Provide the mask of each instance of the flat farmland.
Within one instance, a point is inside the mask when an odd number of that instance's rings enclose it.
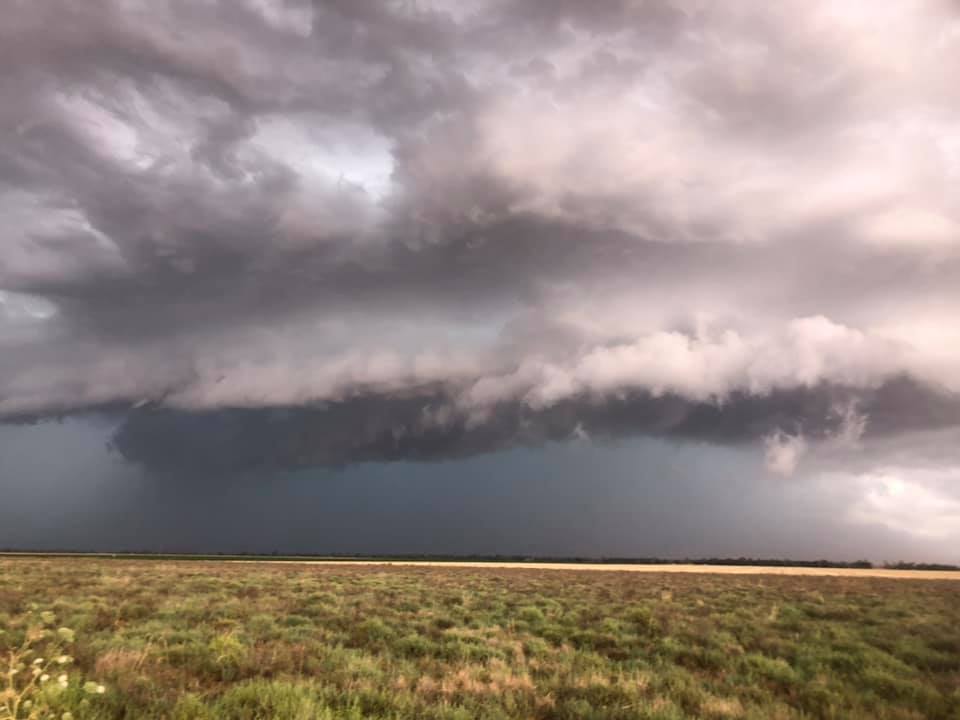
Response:
[[[397,718],[960,718],[960,582],[929,576],[878,577],[855,571],[844,574],[785,574],[782,569],[737,568],[733,574],[680,566],[631,572],[610,565],[594,568],[474,565],[239,562],[0,557],[0,691],[7,700],[33,681],[29,705],[16,707],[14,717],[231,719]],[[7,658],[26,647],[21,670],[10,675]]]
[[[282,560],[257,559],[248,561],[240,559],[236,562],[276,562],[333,565],[351,565],[393,567],[498,568],[507,569],[657,573],[676,573],[755,575],[797,575],[820,576],[870,577],[905,579],[919,579],[960,580],[960,572],[953,570],[904,570],[880,567],[860,568],[801,566],[722,565],[714,564],[661,563],[655,564],[631,563],[596,563],[464,561],[330,559],[286,559]]]

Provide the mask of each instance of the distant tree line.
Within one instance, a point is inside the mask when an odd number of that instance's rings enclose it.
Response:
[[[950,564],[932,563],[899,562],[895,563],[885,563],[883,567],[888,569],[909,570],[924,570],[947,571],[955,571],[960,570],[960,566]]]
[[[750,566],[870,569],[876,568],[906,570],[960,571],[960,566],[952,564],[897,561],[875,564],[867,560],[845,561],[739,557],[735,558],[691,558],[621,557],[494,555],[399,554],[395,555],[282,553],[275,551],[268,553],[239,552],[185,553],[146,550],[114,552],[110,551],[32,550],[0,548],[0,554],[51,556],[90,556],[135,559],[222,560],[226,559],[315,560],[413,561],[452,562],[545,563],[596,564],[633,564],[666,565],[686,564],[728,566]]]

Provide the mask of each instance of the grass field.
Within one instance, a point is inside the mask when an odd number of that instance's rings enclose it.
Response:
[[[960,572],[953,570],[906,570],[881,567],[871,568],[772,566],[752,565],[714,565],[679,563],[659,564],[627,563],[593,563],[583,562],[571,563],[528,561],[521,562],[471,561],[398,560],[392,559],[365,560],[311,559],[300,560],[292,559],[277,561],[270,559],[254,560],[235,560],[239,562],[281,562],[320,565],[371,565],[382,567],[502,568],[506,569],[625,572],[666,574],[671,573],[762,575],[792,575],[894,578],[903,579],[923,579],[960,580]]]
[[[33,706],[16,710],[21,717],[82,718],[425,718],[960,718],[960,583],[951,580],[696,573],[642,573],[524,568],[273,564],[91,559],[0,558],[0,675],[21,690],[33,667],[46,667],[58,653],[72,657],[44,685],[38,668]],[[21,644],[30,625],[49,629],[32,635],[37,654],[25,658],[22,672],[10,677],[4,657]]]

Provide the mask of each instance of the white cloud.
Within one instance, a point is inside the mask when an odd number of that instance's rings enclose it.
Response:
[[[802,434],[790,435],[779,429],[764,438],[765,452],[765,465],[769,472],[786,477],[793,475],[799,463],[800,459],[807,451],[807,443]]]
[[[960,224],[942,214],[922,209],[899,207],[864,219],[863,230],[865,239],[880,246],[941,249],[960,245]]]
[[[857,450],[861,448],[861,442],[868,425],[869,419],[867,415],[859,412],[857,400],[853,399],[837,405],[833,408],[833,415],[839,419],[839,425],[829,438],[829,443],[836,449],[844,449]]]
[[[860,496],[849,509],[848,517],[851,522],[878,524],[917,537],[941,540],[953,538],[960,542],[960,499],[944,491],[943,484],[950,484],[955,488],[960,481],[960,468],[889,467],[858,475],[832,474],[827,481],[854,483],[859,489]]]

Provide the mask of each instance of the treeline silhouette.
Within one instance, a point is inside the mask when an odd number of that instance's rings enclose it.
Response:
[[[960,566],[950,564],[930,563],[899,562],[895,563],[886,563],[883,567],[888,569],[909,570],[925,570],[948,571],[955,571],[960,570]]]
[[[2,548],[0,554],[48,557],[66,557],[87,556],[124,559],[241,560],[269,559],[278,561],[317,560],[346,561],[352,560],[373,561],[483,562],[500,563],[532,563],[673,565],[686,564],[723,566],[798,567],[852,569],[875,569],[960,571],[960,566],[952,564],[896,561],[877,564],[867,560],[841,561],[823,559],[805,560],[782,558],[720,557],[698,558],[670,558],[623,556],[609,557],[458,554],[408,554],[380,555],[335,553],[329,554],[283,553],[276,551],[269,553],[240,552],[188,553],[145,550],[115,552],[95,550],[80,551],[68,550],[33,550]]]

